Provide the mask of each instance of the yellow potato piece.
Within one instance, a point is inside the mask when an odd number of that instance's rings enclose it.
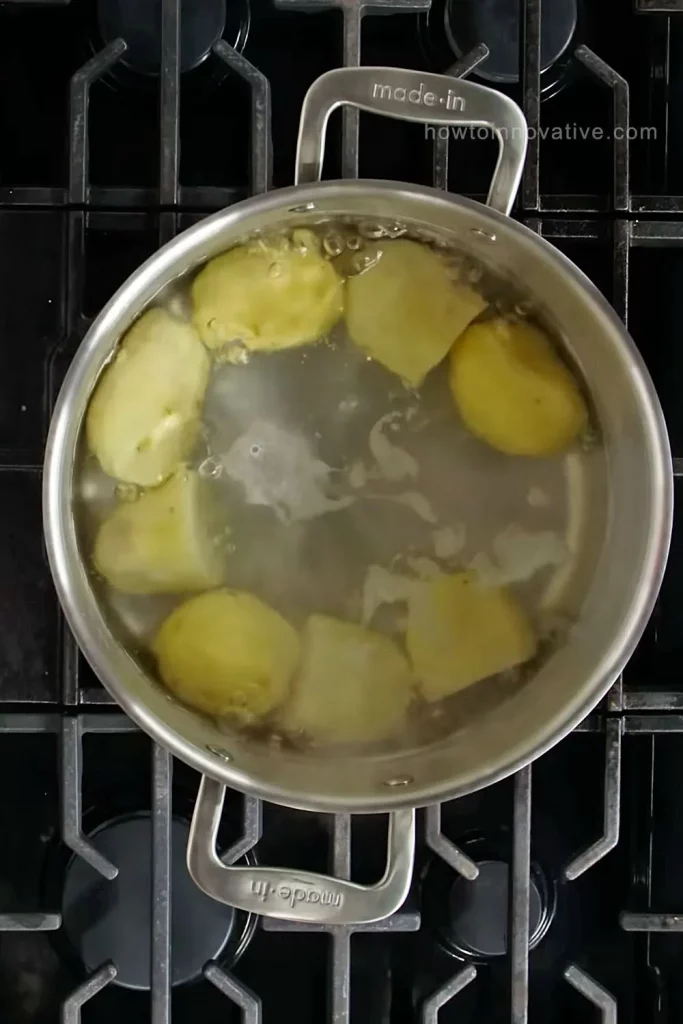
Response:
[[[316,341],[333,327],[343,312],[343,282],[330,262],[323,257],[319,240],[312,231],[295,231],[294,245],[286,245],[285,240],[267,239],[234,248],[213,259],[199,272],[192,285],[193,319],[203,341],[211,349],[232,341],[241,341],[248,349],[268,351],[284,349]]]
[[[303,732],[313,740],[332,743],[370,742],[387,739],[398,730],[405,717],[412,692],[412,676],[406,659],[394,642],[387,637],[358,625],[322,615],[312,615],[303,630],[301,667],[293,686],[292,697],[284,709],[282,723],[287,730]]]
[[[471,325],[453,347],[450,365],[451,392],[465,424],[471,432],[497,449],[509,455],[549,456],[565,451],[575,440],[587,422],[587,409],[574,377],[557,356],[544,332],[530,323],[514,323],[497,317],[489,321]]]
[[[210,360],[193,327],[173,317],[162,308],[152,308],[143,314],[125,336],[112,362],[102,373],[89,406],[86,422],[86,434],[89,447],[98,460],[105,473],[120,480],[144,486],[154,486],[166,479],[190,453],[198,435],[201,411],[210,371]]]
[[[503,589],[482,587],[471,572],[438,577],[415,588],[409,603],[406,643],[421,693],[427,701],[438,701],[479,681],[527,661],[535,653],[536,641],[530,624],[524,612],[509,592]]]
[[[161,486],[144,493],[136,502],[120,504],[99,528],[94,547],[93,560],[96,569],[114,589],[133,594],[158,594],[210,589],[220,581],[220,570],[216,550],[211,541],[207,510],[208,497],[205,485],[196,471],[181,468]]]
[[[430,370],[444,358],[455,340],[487,305],[482,295],[469,285],[456,283],[450,279],[444,259],[426,246],[403,238],[381,243],[381,254],[377,262],[364,272],[347,281],[346,322],[350,338],[370,356],[413,386],[419,385]]]
[[[299,641],[296,631],[283,617],[251,594],[220,589],[191,598],[174,610],[161,626],[152,644],[161,678],[172,693],[188,705],[213,716],[230,716],[249,724],[269,713],[284,700],[299,657]]]

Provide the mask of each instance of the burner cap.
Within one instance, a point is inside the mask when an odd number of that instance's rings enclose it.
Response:
[[[161,62],[161,3],[150,3],[143,0],[97,0],[97,15],[100,32],[105,44],[121,36],[127,42],[127,50],[121,61],[134,70],[146,74],[158,74]],[[181,4],[180,49],[180,70],[184,72],[195,68],[206,58],[215,42],[222,36],[226,23],[226,0],[184,0]]]
[[[520,0],[447,0],[444,18],[450,45],[457,57],[463,56],[480,43],[486,44],[490,52],[488,57],[475,69],[478,77],[498,84],[513,83],[519,81]],[[545,71],[559,59],[568,47],[577,25],[577,0],[543,0],[541,11],[541,71]]]
[[[478,862],[479,874],[476,880],[470,882],[459,876],[453,885],[450,898],[450,939],[454,946],[468,957],[489,958],[504,955],[507,949],[508,915],[508,885],[509,865],[503,861],[490,860]],[[530,889],[530,921],[529,926],[530,948],[537,943],[545,930],[545,910],[537,884],[532,873]]]
[[[95,845],[120,871],[113,881],[106,880],[80,858],[74,857],[68,866],[63,899],[63,915],[65,931],[87,968],[92,971],[111,959],[117,967],[116,983],[131,989],[150,989],[151,881],[152,832],[149,815],[115,820],[94,833]],[[182,984],[198,976],[206,962],[219,956],[229,939],[235,923],[236,911],[204,894],[190,878],[185,861],[189,827],[184,821],[173,819],[171,831],[172,957],[171,972],[173,985]]]

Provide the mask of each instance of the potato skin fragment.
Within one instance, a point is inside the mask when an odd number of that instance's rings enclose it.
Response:
[[[148,491],[135,501],[120,504],[101,524],[96,537],[93,554],[93,565],[112,587],[128,594],[149,594],[180,593],[208,589],[216,585],[220,578],[218,559],[210,538],[202,491],[203,482],[196,471],[183,467],[159,487]]]
[[[574,377],[554,352],[549,339],[541,329],[529,322],[514,322],[498,318],[471,325],[454,345],[450,359],[450,385],[452,396],[466,426],[473,434],[505,454],[525,456],[551,456],[564,452],[571,446],[587,423],[587,408]]]
[[[203,342],[209,348],[218,348],[229,342],[239,342],[252,351],[275,351],[314,342],[330,331],[343,313],[344,295],[343,282],[332,264],[323,256],[320,241],[312,231],[299,230],[297,245],[285,245],[283,240],[265,239],[236,247],[212,259],[199,271],[192,284],[193,320]]]
[[[250,593],[217,589],[189,599],[174,610],[162,624],[152,643],[162,681],[174,695],[191,707],[215,717],[227,716],[246,724],[255,722],[275,709],[285,698],[299,658],[300,646],[297,631],[278,613]]]
[[[351,340],[372,358],[413,386],[419,386],[431,369],[444,359],[455,340],[487,306],[483,296],[468,284],[455,282],[449,277],[447,265],[441,256],[425,245],[404,238],[380,243],[378,261],[362,273],[352,277],[347,281],[346,322]]]
[[[386,740],[397,732],[404,720],[412,694],[413,679],[405,656],[390,638],[356,624],[323,615],[311,615],[303,630],[300,669],[294,682],[290,700],[283,710],[282,724],[289,732],[302,732],[313,741],[325,743],[365,743]]]
[[[429,702],[441,700],[479,681],[526,662],[535,654],[536,638],[527,616],[508,590],[481,586],[472,572],[462,572],[437,577],[416,587],[409,603],[406,644],[416,677],[419,692]]]
[[[193,327],[177,319],[161,308],[150,308],[136,321],[124,337],[113,359],[100,376],[89,405],[86,418],[86,437],[89,448],[96,457],[105,473],[118,480],[143,486],[155,486],[171,475],[188,456],[196,441],[200,427],[201,411],[210,371],[210,360]]]

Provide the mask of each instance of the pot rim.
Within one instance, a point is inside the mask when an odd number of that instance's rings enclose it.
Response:
[[[43,475],[43,522],[49,564],[61,606],[79,646],[97,676],[117,703],[149,737],[199,772],[248,795],[295,808],[333,813],[346,811],[375,813],[430,804],[465,795],[508,777],[542,755],[573,730],[600,701],[628,662],[651,615],[665,570],[673,519],[673,480],[668,436],[659,400],[642,357],[616,313],[595,286],[567,257],[528,227],[476,201],[408,183],[381,180],[357,179],[292,186],[247,199],[212,215],[176,236],[131,274],[96,317],[76,351],[57,398],[48,433]],[[430,202],[432,223],[439,208],[463,207],[486,219],[494,233],[497,226],[537,247],[574,286],[603,322],[616,334],[631,358],[640,400],[648,409],[649,447],[653,457],[652,477],[656,485],[647,548],[648,580],[631,599],[627,628],[610,646],[594,686],[579,699],[569,697],[561,721],[551,720],[515,748],[491,761],[486,772],[473,772],[456,783],[446,778],[417,792],[387,787],[374,798],[332,799],[267,784],[227,763],[219,754],[200,748],[158,718],[150,708],[141,703],[113,673],[99,641],[111,636],[91,589],[83,584],[80,593],[88,592],[88,608],[81,607],[75,590],[73,560],[86,580],[71,509],[70,488],[77,436],[93,386],[88,387],[74,432],[72,398],[83,394],[83,384],[100,356],[97,375],[106,360],[101,353],[105,339],[116,329],[118,339],[167,281],[190,268],[190,257],[239,224],[247,235],[252,214],[271,212],[308,212],[317,199],[331,200],[347,192],[388,199],[400,195]]]

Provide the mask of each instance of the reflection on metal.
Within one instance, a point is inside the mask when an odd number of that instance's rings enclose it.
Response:
[[[20,913],[0,914],[0,932],[21,932],[56,931],[61,927],[62,921],[61,915],[36,912],[34,913]]]
[[[421,1024],[438,1024],[439,1010],[448,1003],[461,991],[477,977],[476,967],[470,964],[430,997],[423,1006],[421,1014]]]
[[[621,755],[622,741],[622,719],[608,720],[606,727],[606,739],[604,789],[603,833],[601,837],[567,865],[564,872],[567,880],[574,880],[594,866],[616,846],[619,838],[620,816]]]
[[[152,924],[151,947],[151,1024],[168,1024],[171,1018],[171,844],[172,800],[172,759],[167,750],[155,744],[153,748],[153,760],[151,806],[152,830]]]
[[[435,131],[433,157],[433,186],[447,192],[448,188],[449,151],[450,129],[446,126],[443,131],[439,130]],[[489,56],[489,48],[481,42],[445,72],[455,78],[465,78],[483,61]]]
[[[351,1024],[350,1012],[351,936],[355,933],[389,933],[418,931],[420,927],[420,915],[416,912],[399,912],[390,917],[370,924],[333,926],[322,924],[310,924],[287,921],[264,917],[261,924],[264,930],[274,932],[311,932],[326,933],[332,935],[332,991],[330,1017],[332,1024]],[[351,816],[347,814],[335,815],[333,822],[333,872],[338,878],[351,879]]]
[[[262,1006],[260,998],[247,987],[235,979],[213,961],[204,968],[204,976],[224,995],[232,1002],[242,1010],[242,1024],[262,1024]]]
[[[75,990],[62,1004],[61,1019],[61,1024],[80,1024],[82,1007],[115,979],[117,972],[114,964],[108,963],[102,966]]]
[[[602,986],[578,967],[572,964],[565,969],[564,976],[567,981],[582,995],[597,1008],[601,1016],[601,1024],[617,1024],[617,1004],[615,998]]]
[[[575,52],[575,56],[587,69],[613,91],[613,124],[612,139],[614,159],[613,188],[613,208],[618,211],[627,211],[629,207],[629,171],[628,130],[630,122],[629,117],[629,89],[626,80],[585,45],[580,45]]]
[[[510,897],[511,939],[511,1024],[528,1024],[528,983],[529,965],[528,960],[530,916],[530,863],[532,768],[528,765],[516,774],[514,786],[512,873],[512,884]]]
[[[362,20],[366,12],[375,14],[425,11],[429,9],[431,0],[275,0],[276,6],[284,10],[310,11],[337,8],[342,11],[343,29],[342,66],[347,67],[358,67],[361,63],[361,28]],[[342,112],[342,178],[358,178],[359,123],[359,109],[346,105]]]
[[[118,875],[118,868],[99,852],[83,835],[81,829],[81,798],[82,760],[80,719],[76,717],[64,716],[61,725],[61,792],[61,826],[63,843],[106,879],[113,880]]]
[[[473,881],[478,877],[479,869],[475,862],[469,857],[455,844],[442,833],[441,826],[441,804],[428,806],[425,813],[425,839],[428,846],[443,860],[459,874],[468,881]]]
[[[631,932],[656,932],[660,933],[683,932],[683,914],[640,913],[622,912],[619,917],[619,922],[622,929]]]
[[[224,40],[218,40],[213,47],[213,52],[244,80],[249,84],[251,95],[251,193],[255,195],[265,192],[271,187],[272,180],[271,94],[269,80],[241,54]]]

